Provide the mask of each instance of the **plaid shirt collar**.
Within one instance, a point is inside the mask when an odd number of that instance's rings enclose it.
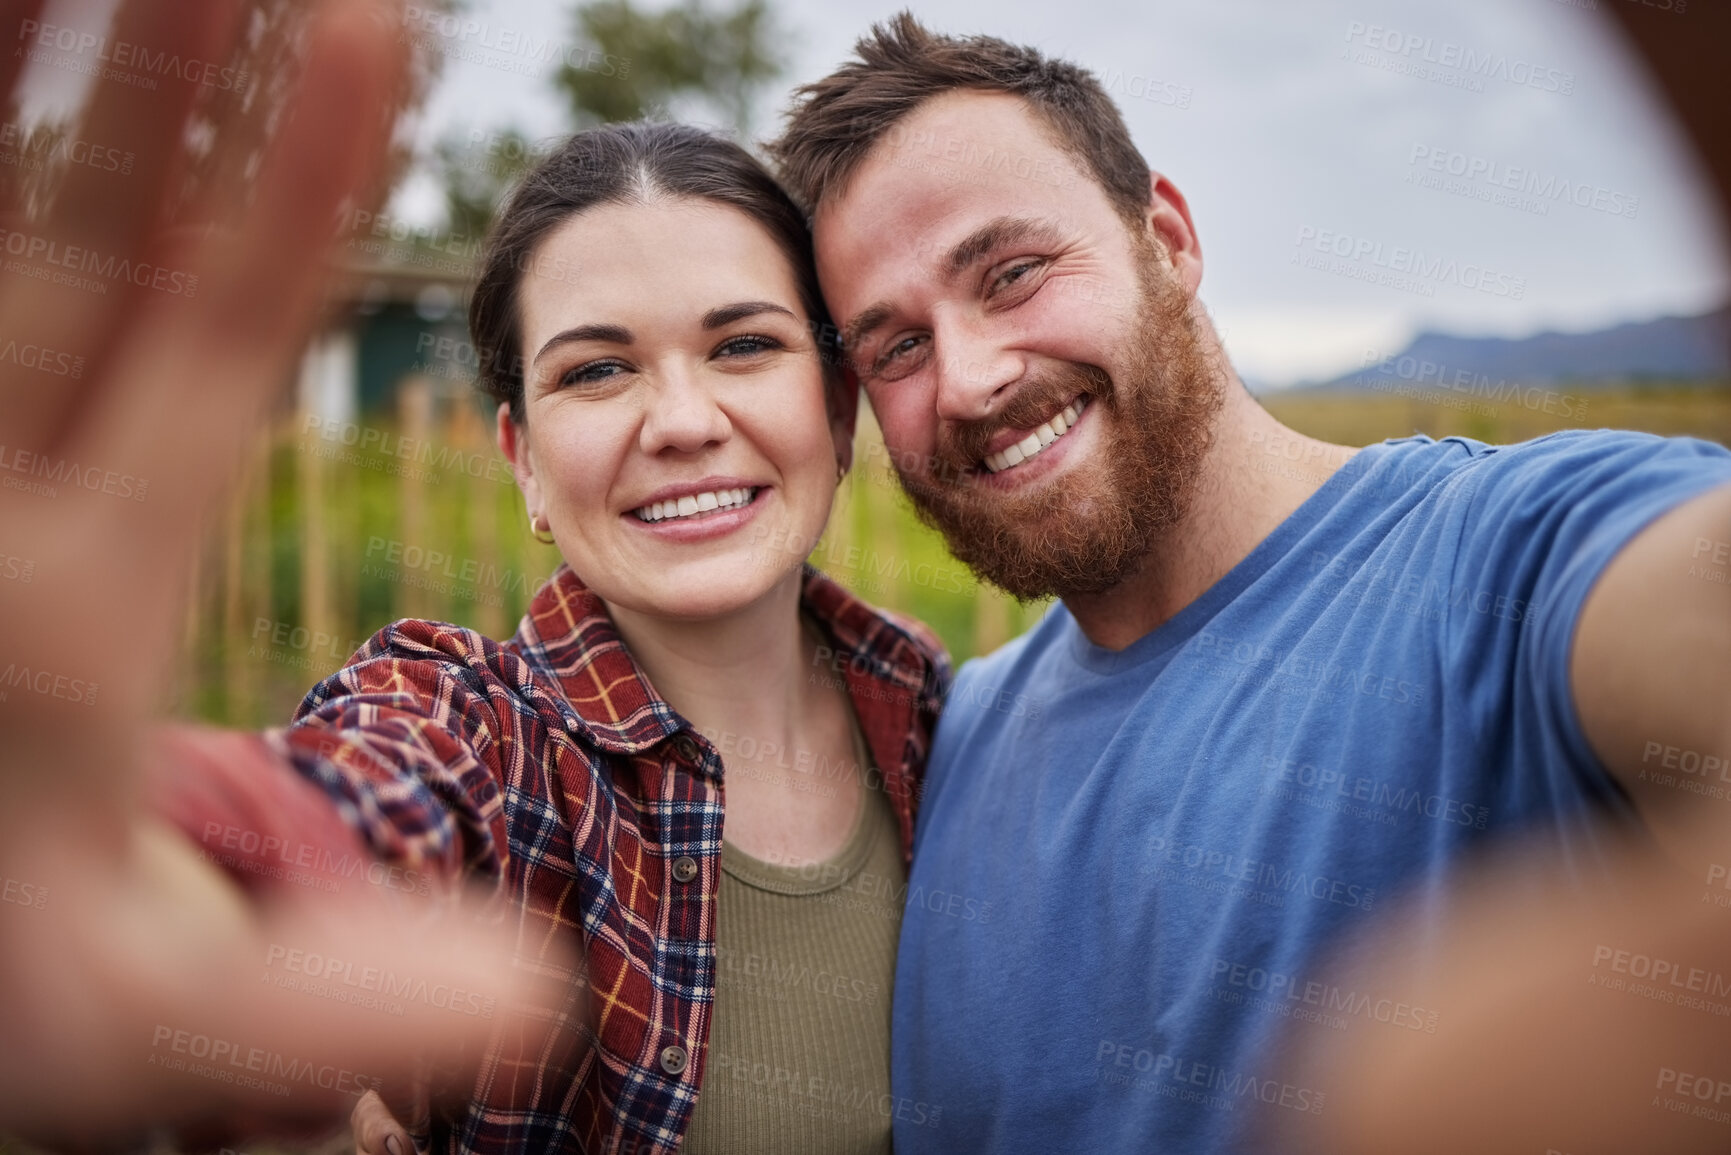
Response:
[[[575,731],[605,751],[628,755],[640,753],[676,735],[687,723],[655,692],[620,636],[601,598],[563,562],[536,594],[513,640],[528,662],[547,671],[563,690],[567,702],[553,704],[566,714]],[[800,604],[827,633],[831,648],[818,654],[824,670],[847,680],[858,703],[862,683],[878,682],[879,700],[884,689],[936,714],[949,671],[935,669],[927,654],[942,651],[925,627],[870,607],[809,563],[804,567]],[[867,724],[864,734],[878,765],[888,767],[900,764],[906,734]],[[924,647],[912,637],[915,630],[923,632]]]

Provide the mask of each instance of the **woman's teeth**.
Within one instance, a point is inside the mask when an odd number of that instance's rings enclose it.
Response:
[[[1074,425],[1089,402],[1089,398],[1084,396],[1071,403],[1046,423],[1036,427],[1022,440],[986,457],[984,463],[988,471],[994,474],[1022,463],[1036,456],[1066,433]]]
[[[648,504],[635,510],[635,514],[641,521],[652,522],[691,517],[717,510],[749,505],[759,491],[759,486],[705,492]]]

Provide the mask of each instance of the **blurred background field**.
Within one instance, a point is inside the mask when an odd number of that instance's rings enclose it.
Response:
[[[188,619],[182,680],[176,691],[178,712],[219,723],[251,727],[285,723],[299,699],[377,629],[402,616],[451,621],[501,639],[514,631],[532,593],[559,562],[555,551],[529,538],[521,498],[493,445],[491,426],[475,401],[422,379],[403,383],[396,412],[337,426],[295,411],[283,415],[258,449],[249,479],[232,497],[226,522],[213,530]],[[875,426],[863,412],[854,468],[840,489],[828,532],[810,560],[870,602],[917,616],[933,626],[958,661],[989,651],[1033,624],[1047,604],[1022,605],[975,581],[933,532],[917,521],[897,487]],[[1304,433],[1351,445],[1419,432],[1508,443],[1564,428],[1623,428],[1731,442],[1731,389],[1639,384],[1585,392],[1588,421],[1567,421],[1515,404],[1454,408],[1403,397],[1290,391],[1262,399],[1275,416]]]
[[[293,398],[255,448],[252,469],[211,531],[190,605],[172,708],[181,715],[246,727],[286,723],[299,699],[377,629],[402,616],[448,620],[505,639],[559,558],[528,536],[522,500],[492,445],[492,418],[469,389],[479,357],[465,339],[464,304],[489,223],[513,182],[567,132],[612,121],[658,116],[707,125],[746,143],[769,133],[789,83],[827,71],[857,32],[892,9],[844,14],[820,0],[429,0],[408,10],[403,32],[417,59],[392,197],[380,212],[353,215],[332,317],[305,354]],[[1192,30],[1190,68],[1218,68],[1214,83],[1154,84],[1111,47],[1127,39],[1116,31],[1078,58],[1104,78],[1142,146],[1185,177],[1232,226],[1214,233],[1208,300],[1235,355],[1275,415],[1300,431],[1351,445],[1418,432],[1512,442],[1559,428],[1621,427],[1731,441],[1731,396],[1724,357],[1731,320],[1610,331],[1576,349],[1576,363],[1602,379],[1581,386],[1567,414],[1412,384],[1471,369],[1498,387],[1532,377],[1495,368],[1524,347],[1420,337],[1389,382],[1352,379],[1353,389],[1283,388],[1324,363],[1302,355],[1325,330],[1335,372],[1372,344],[1387,358],[1420,323],[1477,326],[1482,318],[1449,295],[1419,300],[1297,267],[1288,258],[1292,225],[1334,219],[1313,204],[1293,220],[1260,201],[1249,210],[1211,176],[1257,150],[1219,150],[1218,141],[1260,125],[1282,138],[1297,129],[1274,126],[1291,98],[1324,102],[1386,84],[1319,51],[1305,66],[1308,86],[1254,105],[1265,117],[1241,126],[1220,94],[1254,83],[1234,58],[1214,58],[1203,30]],[[1368,215],[1418,196],[1388,229],[1441,255],[1470,257],[1482,236],[1530,265],[1553,249],[1520,247],[1541,241],[1568,255],[1567,289],[1592,286],[1606,298],[1582,316],[1637,317],[1714,299],[1718,282],[1696,276],[1690,294],[1617,299],[1633,273],[1664,266],[1668,285],[1700,245],[1681,200],[1688,181],[1639,150],[1651,135],[1597,129],[1602,120],[1541,106],[1522,147],[1546,165],[1548,142],[1577,138],[1649,175],[1639,221],[1566,217],[1567,205],[1545,206],[1545,219],[1409,187],[1410,147],[1377,158],[1376,178],[1354,181],[1330,161],[1291,188],[1317,187]],[[906,507],[867,412],[850,474],[812,561],[869,601],[925,619],[959,660],[993,649],[1032,624],[1048,606],[1019,604],[974,581]],[[939,0],[926,0],[918,14],[957,31],[989,30],[1067,52],[1072,20],[1045,7],[1009,5],[988,20]],[[1412,106],[1392,120],[1403,132],[1435,118],[1463,129],[1531,103],[1529,95],[1487,95],[1475,101],[1394,85]],[[274,77],[291,38],[293,0],[241,0],[261,33],[235,64]],[[1691,342],[1710,351],[1687,384],[1605,382],[1625,371],[1601,353],[1666,359]],[[1539,33],[1572,49],[1626,110],[1628,87],[1587,31],[1545,10]],[[1524,304],[1503,300],[1487,332],[1531,332],[1569,293],[1535,283]],[[200,179],[230,179],[268,136],[270,100],[234,119],[233,173],[218,166]],[[1243,286],[1267,285],[1286,344],[1259,346]],[[1579,255],[1605,252],[1618,277],[1585,277]],[[1265,226],[1274,230],[1246,265],[1234,239]],[[1399,326],[1361,324],[1392,309]],[[1407,107],[1351,97],[1353,108]],[[1544,389],[1572,391],[1552,370]],[[49,180],[21,169],[0,179]]]
[[[475,402],[457,394],[436,405],[430,383],[410,380],[399,389],[400,413],[351,423],[331,423],[298,412],[282,416],[258,448],[249,478],[231,498],[225,522],[210,535],[188,619],[177,712],[217,723],[251,727],[285,723],[308,688],[336,669],[374,631],[400,617],[446,620],[503,639],[515,631],[533,593],[560,562],[556,551],[529,538],[523,503]],[[840,488],[828,531],[811,554],[812,562],[872,603],[917,616],[933,626],[958,658],[992,649],[1033,623],[1045,605],[1021,605],[974,581],[933,532],[917,522],[898,491],[869,413],[863,418],[856,467]]]
[[[1513,443],[1564,429],[1631,429],[1667,436],[1693,436],[1731,445],[1731,387],[1643,382],[1603,388],[1572,390],[1558,384],[1547,387],[1585,403],[1583,419],[1569,420],[1517,404],[1492,404],[1458,408],[1417,399],[1376,394],[1294,390],[1262,396],[1261,401],[1272,414],[1297,431],[1351,446],[1421,432],[1433,437],[1462,436],[1493,443]]]

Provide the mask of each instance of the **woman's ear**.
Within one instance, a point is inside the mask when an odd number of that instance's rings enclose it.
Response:
[[[858,376],[852,368],[844,363],[826,376],[826,404],[829,412],[831,432],[834,439],[838,462],[842,471],[852,467],[853,445],[858,412],[859,396]]]
[[[534,471],[532,456],[525,427],[520,425],[512,418],[510,403],[500,402],[496,414],[496,431],[497,443],[501,453],[511,465],[514,477],[525,498],[526,506],[531,517],[542,512],[539,483]]]

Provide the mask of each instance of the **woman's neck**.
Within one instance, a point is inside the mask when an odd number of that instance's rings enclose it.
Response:
[[[763,597],[733,613],[696,622],[651,616],[609,605],[616,628],[656,691],[704,735],[750,734],[756,742],[796,743],[816,685],[798,610],[803,571],[795,570]]]

